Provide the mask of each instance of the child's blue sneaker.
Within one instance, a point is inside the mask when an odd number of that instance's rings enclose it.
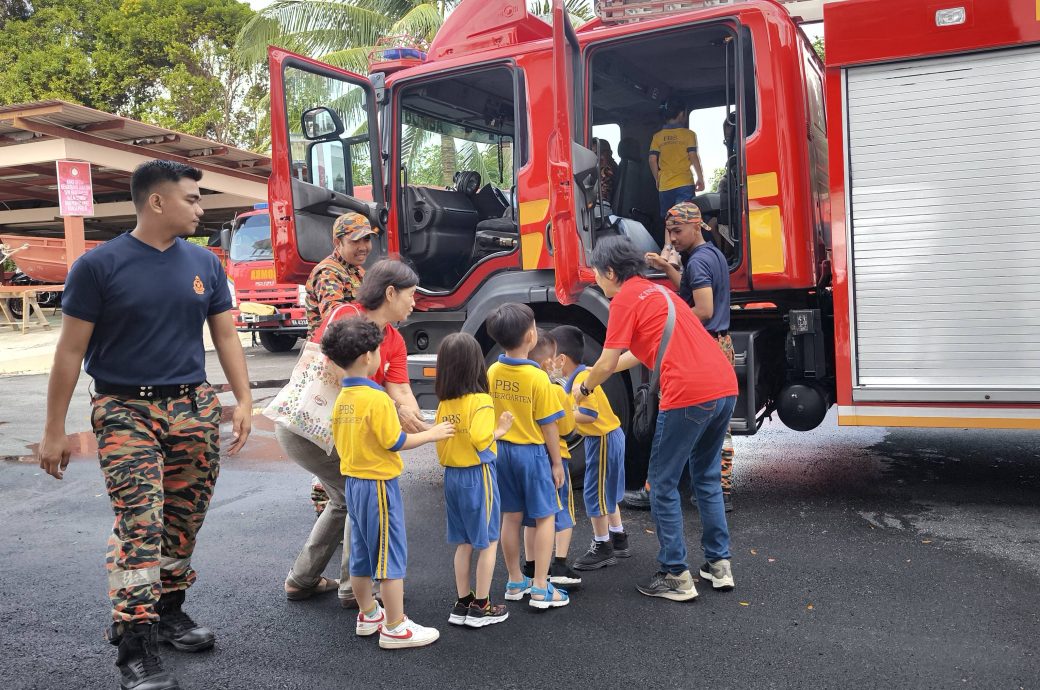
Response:
[[[542,609],[546,609],[565,606],[569,604],[569,596],[566,590],[554,587],[551,582],[547,582],[547,585],[545,589],[532,586],[529,591],[529,605],[536,608]],[[534,597],[541,597],[539,600]],[[558,592],[559,598],[556,597]]]
[[[530,577],[524,576],[522,581],[518,582],[510,581],[506,583],[506,589],[504,597],[506,600],[515,601],[522,600],[525,595],[532,591],[533,581]]]

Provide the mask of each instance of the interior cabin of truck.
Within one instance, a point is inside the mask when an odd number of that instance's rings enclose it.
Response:
[[[519,251],[519,234],[514,181],[524,146],[517,144],[516,106],[520,87],[512,70],[504,66],[487,68],[422,81],[402,87],[398,101],[400,154],[399,180],[399,222],[402,255],[412,262],[420,277],[420,288],[431,293],[451,291],[473,267],[491,257]]]
[[[592,137],[609,142],[617,166],[612,187],[602,201],[610,210],[599,215],[616,218],[596,233],[615,232],[652,241],[658,248],[665,243],[663,216],[656,185],[648,160],[652,136],[665,125],[663,114],[669,101],[682,101],[689,112],[689,126],[696,134],[706,187],[694,199],[712,230],[712,238],[735,268],[743,252],[744,175],[742,159],[743,141],[755,131],[757,120],[753,56],[750,35],[740,35],[729,25],[716,24],[638,36],[591,49],[589,113]],[[733,134],[728,137],[723,128],[727,121]]]

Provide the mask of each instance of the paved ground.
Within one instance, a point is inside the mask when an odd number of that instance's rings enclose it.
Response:
[[[451,629],[445,622],[452,598],[451,551],[444,544],[439,468],[428,449],[405,453],[410,557],[407,611],[422,623],[440,625],[443,638],[430,649],[387,653],[352,634],[352,617],[331,599],[291,604],[280,595],[283,576],[314,519],[307,501],[308,476],[283,458],[263,420],[243,457],[227,459],[195,558],[201,581],[189,594],[190,610],[217,630],[221,640],[212,654],[167,656],[186,688],[513,687],[963,687],[1027,688],[1040,686],[1040,500],[1040,441],[1034,433],[837,429],[831,421],[815,432],[799,434],[769,423],[756,437],[737,440],[738,509],[731,517],[737,590],[724,595],[705,590],[689,605],[646,599],[632,590],[632,582],[653,569],[656,543],[648,513],[626,514],[635,556],[614,568],[588,575],[569,608],[543,614],[512,603],[510,621],[482,631]],[[89,443],[60,483],[18,458],[36,438],[43,408],[42,376],[3,379],[4,402],[0,416],[0,505],[0,637],[5,641],[0,688],[114,688],[114,650],[100,638],[106,615],[102,554],[112,515]],[[250,359],[254,379],[272,379],[292,366],[293,356],[259,353]],[[79,400],[72,413],[69,432],[86,430],[86,406]],[[581,520],[574,548],[586,544],[590,530]],[[686,518],[692,531],[699,529],[695,514]]]

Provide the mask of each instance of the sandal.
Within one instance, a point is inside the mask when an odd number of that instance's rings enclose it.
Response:
[[[532,586],[529,592],[529,605],[536,608],[542,609],[546,609],[565,606],[569,604],[569,595],[565,589],[554,587],[551,582],[547,582],[547,586],[544,589]],[[562,596],[558,599],[554,596],[558,593]],[[542,597],[539,599],[535,599],[536,596]]]
[[[339,589],[339,580],[328,578],[322,576],[316,584],[310,587],[289,589],[291,586],[287,580],[284,587],[287,599],[293,601],[299,601],[308,599],[315,595],[335,591]]]
[[[522,600],[524,595],[532,591],[533,582],[531,578],[523,576],[523,580],[518,582],[508,581],[506,584],[506,591],[503,597],[507,600],[514,601]]]

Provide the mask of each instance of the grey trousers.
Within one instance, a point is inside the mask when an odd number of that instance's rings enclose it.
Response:
[[[291,459],[303,468],[318,477],[329,497],[329,502],[315,523],[287,578],[291,584],[297,587],[311,587],[317,583],[337,547],[342,545],[343,550],[339,591],[340,598],[352,598],[349,570],[350,542],[350,523],[345,500],[345,479],[340,472],[340,461],[334,450],[330,455],[313,443],[295,434],[280,424],[275,425],[275,436],[282,448]]]

